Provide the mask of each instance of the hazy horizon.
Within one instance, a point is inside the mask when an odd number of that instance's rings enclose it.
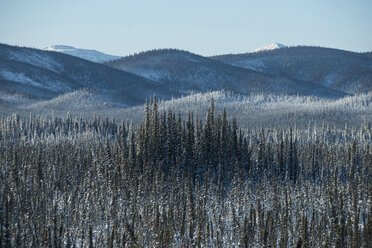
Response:
[[[344,0],[317,1],[306,2],[289,0],[277,1],[235,1],[227,3],[223,1],[197,1],[177,2],[168,0],[135,2],[127,1],[74,1],[52,2],[44,0],[0,1],[0,43],[32,47],[41,49],[53,45],[68,45],[76,47],[98,50],[108,54],[125,56],[147,50],[163,48],[176,48],[207,56],[220,54],[249,52],[263,45],[273,43],[281,43],[288,46],[307,45],[326,47],[358,52],[372,52],[372,35],[370,31],[372,20],[370,13],[372,2],[363,0],[350,1]]]

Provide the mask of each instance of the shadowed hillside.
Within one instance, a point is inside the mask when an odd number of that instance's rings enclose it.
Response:
[[[236,66],[290,79],[303,81],[317,85],[320,85],[349,93],[366,93],[372,90],[372,59],[369,53],[356,53],[335,49],[315,47],[300,47],[292,47],[254,53],[236,54],[223,55],[211,57],[216,60]]]

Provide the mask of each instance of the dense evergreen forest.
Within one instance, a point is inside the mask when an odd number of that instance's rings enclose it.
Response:
[[[87,120],[69,115],[65,118],[34,116],[23,118],[16,116],[0,118],[0,247],[361,247],[372,247],[372,128],[369,123],[363,123],[358,127],[333,128],[326,125],[303,127],[244,129],[239,129],[236,120],[228,121],[225,113],[215,113],[213,99],[205,119],[189,112],[188,118],[183,119],[171,110],[159,112],[155,99],[145,105],[145,117],[140,125],[99,118]]]

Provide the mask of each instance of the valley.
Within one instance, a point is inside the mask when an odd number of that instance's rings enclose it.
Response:
[[[125,57],[115,56],[108,61],[104,61],[105,54],[97,56],[98,51],[79,49],[67,46],[52,46],[43,50],[1,44],[0,49],[0,107],[2,115],[6,116],[16,112],[23,116],[29,116],[30,113],[65,117],[68,112],[77,116],[82,115],[86,118],[91,118],[95,115],[107,118],[130,119],[137,122],[143,119],[143,102],[155,95],[164,109],[173,107],[185,115],[189,111],[195,111],[203,115],[212,97],[219,102],[218,107],[228,109],[230,120],[235,115],[242,126],[265,126],[286,125],[290,123],[302,126],[310,121],[340,126],[345,124],[354,125],[372,120],[372,112],[370,107],[372,87],[372,59],[368,53],[355,53],[334,49],[315,47],[289,47],[274,45],[265,46],[261,50],[251,53],[205,57],[182,50],[172,49],[161,49],[148,51]],[[93,59],[104,63],[97,63],[75,56],[87,57],[98,56]]]

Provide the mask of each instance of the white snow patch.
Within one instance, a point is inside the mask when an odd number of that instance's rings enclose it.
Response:
[[[9,71],[7,70],[0,70],[0,77],[7,80],[19,83],[26,85],[35,87],[39,88],[43,88],[57,92],[59,92],[68,91],[72,89],[65,84],[65,83],[58,81],[54,81],[48,80],[48,78],[41,79],[39,82],[34,80],[23,73]]]
[[[79,90],[60,95],[57,97],[50,100],[43,101],[30,105],[22,107],[29,109],[48,109],[61,110],[65,109],[70,111],[75,110],[83,111],[94,110],[99,110],[103,109],[112,108],[117,105],[105,101],[106,99],[100,95],[94,93],[83,89],[84,90]]]
[[[29,105],[35,103],[35,100],[28,98],[19,94],[11,94],[3,92],[0,92],[0,102],[2,101],[12,105]]]
[[[0,71],[0,76],[7,80],[12,81],[18,82],[23,84],[30,85],[36,87],[42,87],[44,86],[37,82],[36,82],[22,73],[14,73],[10,71],[7,71],[4,70]]]
[[[90,50],[86,49],[76,48],[72,46],[60,45],[56,45],[44,48],[44,50],[58,52],[78,57],[94,62],[99,63],[101,63],[113,60],[120,58],[120,56],[109,55],[95,50]]]
[[[19,51],[10,51],[9,59],[21,62],[30,64],[38,67],[45,68],[58,73],[63,69],[62,65],[57,62],[51,57],[45,54],[40,54],[39,52],[29,51],[31,50],[24,51],[26,50],[21,50]]]
[[[324,79],[322,83],[323,86],[328,87],[335,82],[336,78],[336,74],[334,73],[330,73],[332,74],[327,75]]]
[[[76,48],[72,46],[60,45],[55,45],[53,46],[49,46],[51,47],[44,48],[44,50],[49,51],[55,51],[60,52],[67,51],[76,50]]]
[[[259,52],[273,50],[282,48],[286,48],[287,46],[284,45],[279,43],[271,43],[273,44],[268,44],[260,47],[254,50],[254,52]]]

